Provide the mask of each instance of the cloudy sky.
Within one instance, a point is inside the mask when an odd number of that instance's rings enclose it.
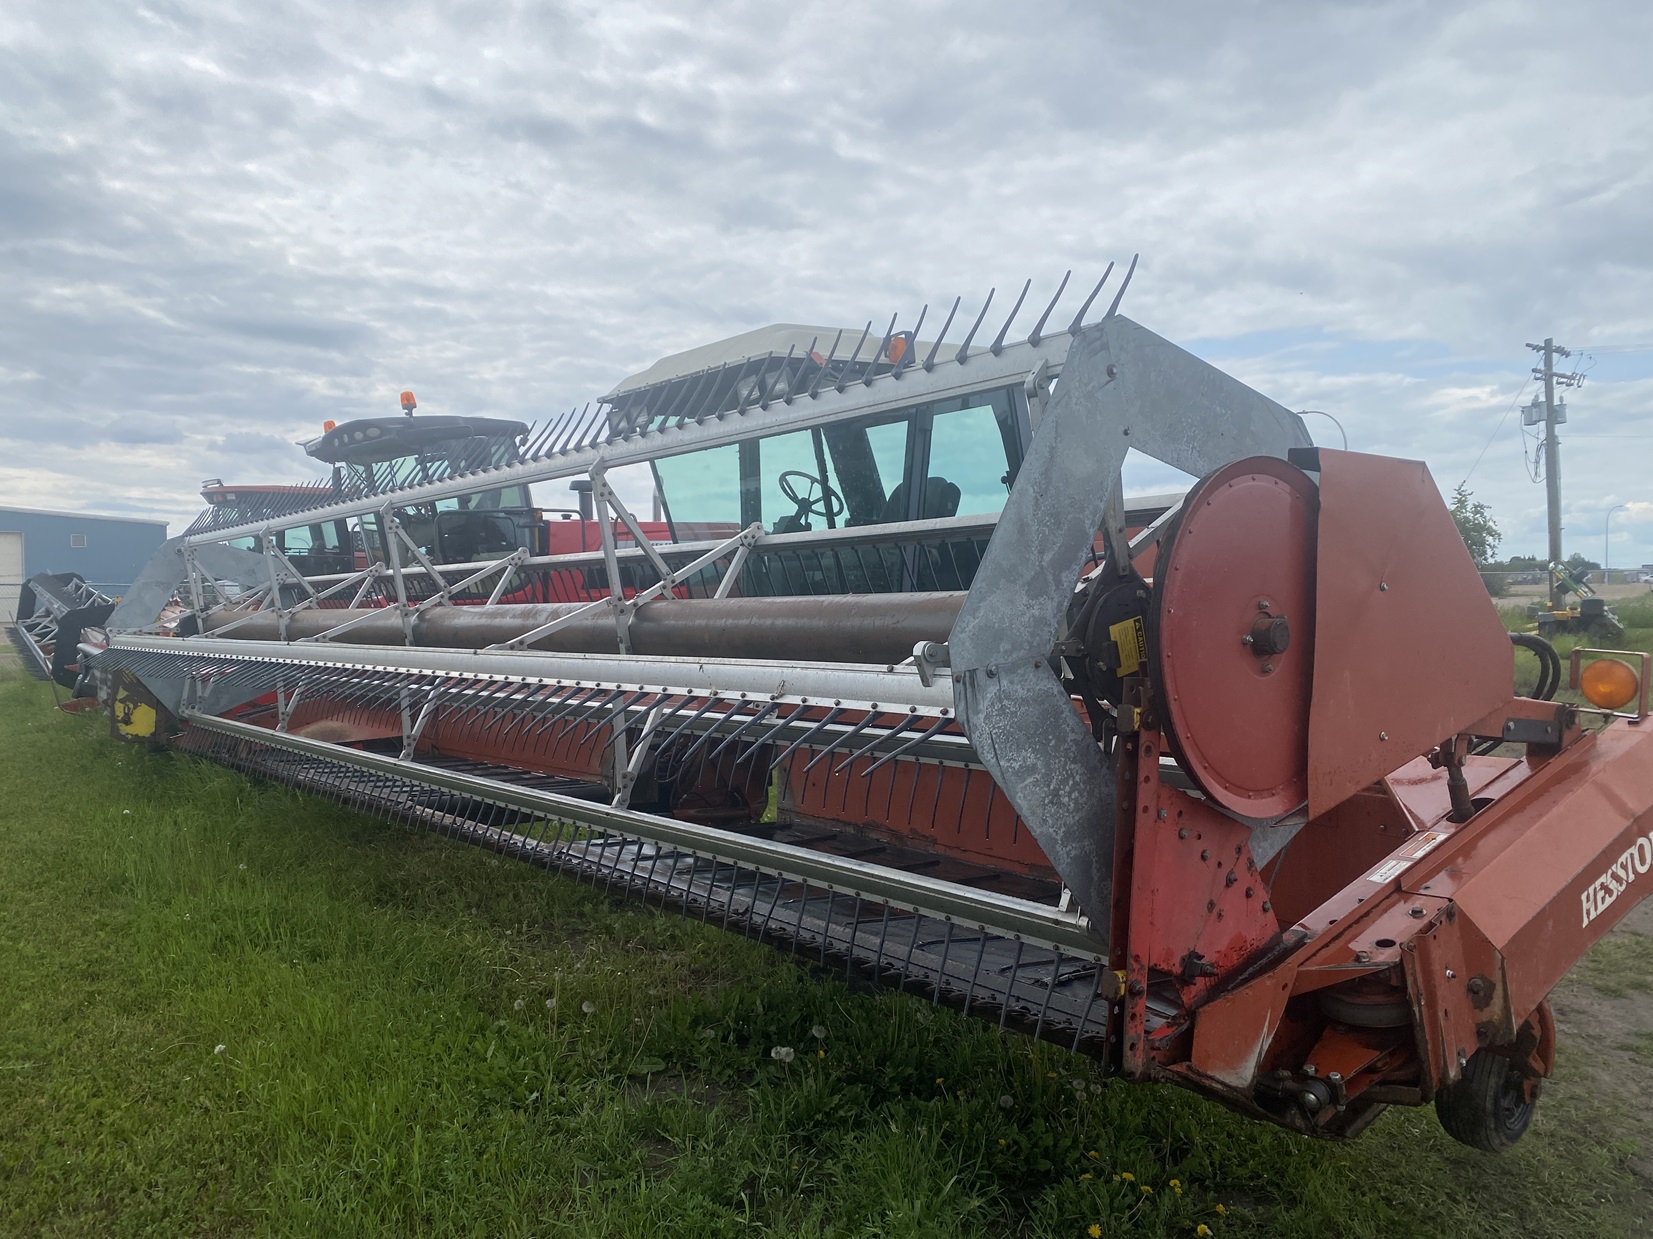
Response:
[[[1034,281],[1047,289],[1071,266],[1076,284],[1141,251],[1125,312],[1292,406],[1335,413],[1354,447],[1424,458],[1446,491],[1466,476],[1518,552],[1543,552],[1543,487],[1530,480],[1516,405],[1531,398],[1525,343],[1550,335],[1579,351],[1590,380],[1572,399],[1563,455],[1568,549],[1601,558],[1604,518],[1615,503],[1613,562],[1653,562],[1653,11],[1640,3],[856,3],[481,4],[12,0],[0,7],[0,503],[192,518],[201,478],[290,481],[316,472],[294,444],[326,420],[395,412],[397,391],[413,387],[423,410],[535,417],[588,400],[663,354],[774,321],[851,324]],[[1329,420],[1309,419],[1320,442],[1339,442]]]

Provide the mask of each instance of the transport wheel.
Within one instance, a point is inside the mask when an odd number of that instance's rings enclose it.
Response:
[[[1458,1081],[1439,1092],[1435,1103],[1440,1124],[1449,1135],[1466,1145],[1490,1153],[1501,1152],[1516,1143],[1526,1131],[1536,1106],[1539,1081],[1527,1079],[1511,1059],[1481,1049],[1470,1057]]]

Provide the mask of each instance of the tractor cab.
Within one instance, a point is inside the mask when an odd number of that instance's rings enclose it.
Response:
[[[440,481],[457,474],[516,463],[527,425],[513,420],[464,416],[413,416],[413,393],[403,392],[403,417],[364,418],[338,424],[326,423],[323,435],[302,445],[309,456],[333,465],[334,489],[362,495],[382,494],[420,483]],[[396,519],[420,551],[436,564],[493,560],[521,547],[536,555],[545,552],[544,516],[534,507],[529,486],[515,485],[396,508]],[[387,551],[380,515],[372,512],[360,520],[365,549],[374,560],[386,561]]]
[[[227,484],[217,477],[203,481],[200,493],[209,506],[209,511],[222,525],[248,523],[264,518],[272,508],[319,507],[333,498],[333,489],[326,485]],[[353,571],[358,565],[359,543],[347,520],[318,519],[312,523],[272,531],[276,546],[305,576]],[[246,550],[257,550],[257,538],[250,536],[231,540],[228,544]]]

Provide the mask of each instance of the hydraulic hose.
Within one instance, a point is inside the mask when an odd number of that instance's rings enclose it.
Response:
[[[1540,674],[1538,683],[1531,696],[1536,699],[1551,701],[1560,684],[1561,672],[1561,661],[1559,655],[1549,641],[1534,634],[1522,633],[1509,633],[1513,645],[1533,653],[1540,659]]]

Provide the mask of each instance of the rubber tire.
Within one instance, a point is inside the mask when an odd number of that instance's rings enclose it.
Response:
[[[1481,1050],[1470,1057],[1458,1081],[1438,1092],[1435,1102],[1438,1118],[1446,1133],[1464,1144],[1487,1153],[1502,1152],[1516,1143],[1527,1130],[1537,1103],[1536,1091],[1530,1101],[1523,1097],[1521,1076],[1514,1063],[1507,1058]]]

